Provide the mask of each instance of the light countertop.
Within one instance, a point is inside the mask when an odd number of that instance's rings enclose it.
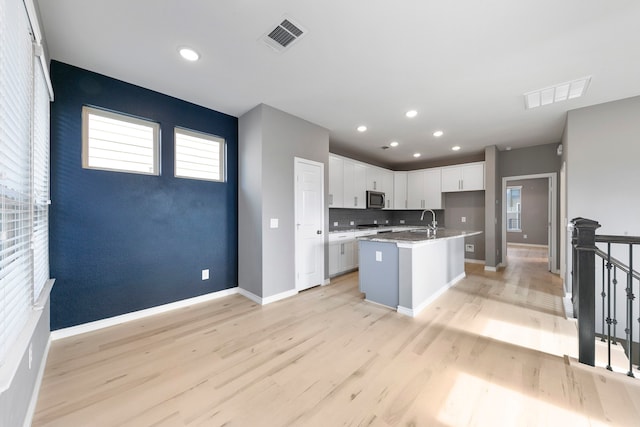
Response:
[[[466,231],[450,229],[438,229],[435,235],[424,232],[422,228],[417,230],[393,232],[359,237],[358,240],[363,240],[380,242],[406,244],[417,244],[430,242],[440,240],[474,236],[482,233],[482,231]]]

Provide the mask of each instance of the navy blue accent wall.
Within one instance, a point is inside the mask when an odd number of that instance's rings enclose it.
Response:
[[[51,106],[51,170],[50,255],[51,277],[56,279],[51,298],[51,329],[55,330],[176,301],[237,286],[237,157],[238,119],[165,95],[53,60],[51,70],[55,99]],[[155,176],[82,169],[81,111],[83,105],[95,106],[154,120],[161,125],[161,176]],[[227,182],[223,183],[174,178],[173,126],[183,127],[224,137],[227,145]],[[201,281],[201,269],[210,268],[211,279]]]

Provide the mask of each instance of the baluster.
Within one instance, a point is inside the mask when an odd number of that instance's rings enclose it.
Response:
[[[617,283],[618,285],[617,276],[617,266],[614,266],[614,274],[613,283],[614,287],[613,306],[613,321],[612,319],[613,327],[614,345],[617,345],[617,308]]]
[[[611,261],[611,243],[607,243],[607,261],[606,265],[607,271],[607,315],[606,319],[607,327],[607,346],[608,356],[606,369],[612,371],[611,362],[611,322],[612,324],[611,315],[611,270],[612,266]],[[604,268],[603,270],[603,276],[604,274]],[[604,319],[604,312],[603,317]]]
[[[632,326],[633,318],[633,301],[634,297],[633,292],[633,244],[629,243],[629,272],[627,276],[627,326],[625,329],[627,340],[629,363],[629,370],[627,375],[634,378],[632,361],[633,359],[633,348],[632,344],[633,330]]]
[[[601,333],[601,342],[605,342],[605,298],[607,295],[605,291],[605,260],[606,259],[602,258],[602,290],[600,296],[601,294],[602,302],[602,313],[601,320],[602,318]]]

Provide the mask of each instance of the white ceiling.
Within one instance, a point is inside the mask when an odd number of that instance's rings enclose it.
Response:
[[[351,152],[391,166],[413,161],[412,153],[422,152],[421,161],[452,156],[451,146],[461,145],[460,155],[478,152],[488,145],[516,147],[559,142],[568,110],[640,94],[640,3],[636,0],[487,0],[483,1],[409,0],[270,0],[38,0],[46,39],[51,58],[157,91],[238,117],[262,102],[329,129],[331,149]],[[593,79],[585,97],[525,111],[523,93],[590,75]],[[286,15],[307,29],[307,35],[284,53],[277,53],[259,40]],[[178,57],[178,47],[187,45],[201,53],[201,60],[191,64]],[[392,139],[401,142],[398,148],[382,150]],[[413,108],[420,113],[411,120],[403,114]],[[446,132],[440,139],[431,135],[437,128]],[[355,130],[361,123],[370,129],[363,134]]]

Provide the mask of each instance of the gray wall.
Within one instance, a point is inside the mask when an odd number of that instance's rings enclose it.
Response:
[[[262,169],[262,153],[263,149],[262,140],[262,108],[256,107],[241,117],[238,122],[239,140],[238,164],[238,283],[240,287],[258,296],[262,296]],[[242,262],[249,259],[251,262]]]
[[[447,228],[468,231],[485,231],[485,192],[481,191],[470,191],[472,192],[445,193],[445,206],[444,215]],[[482,234],[464,238],[465,244],[474,244],[474,252],[464,252],[465,259],[485,260],[485,244],[486,236],[484,232]],[[466,223],[461,221],[461,217],[465,217]]]
[[[37,377],[42,364],[46,362],[44,358],[46,349],[50,334],[50,307],[48,301],[42,311],[33,311],[30,318],[27,328],[35,326],[30,340],[33,350],[33,359],[31,369],[29,369],[29,362],[28,345],[23,350],[17,370],[8,389],[0,393],[0,426],[5,427],[22,426],[24,424],[36,384]],[[13,368],[10,366],[2,366],[2,370]]]
[[[547,230],[548,216],[548,190],[549,180],[545,178],[535,178],[537,179],[518,180],[508,181],[507,186],[521,186],[521,232],[507,232],[507,242],[512,243],[520,243],[542,245],[548,245],[548,234]]]
[[[603,226],[598,230],[598,234],[640,235],[640,200],[639,196],[640,176],[638,162],[640,158],[640,96],[575,110],[569,112],[564,141],[567,164],[567,183],[568,219],[580,216],[598,221]]]
[[[261,297],[267,297],[295,289],[294,165],[294,156],[325,164],[325,201],[328,190],[328,169],[329,135],[328,130],[274,108],[261,104],[239,118],[239,286]],[[279,218],[279,228],[271,229],[268,224],[271,218]],[[328,207],[325,207],[325,236],[328,229]],[[325,261],[325,278],[328,278],[328,265]],[[328,249],[325,244],[325,259]]]
[[[502,238],[501,225],[501,208],[500,169],[498,151],[497,146],[490,146],[485,148],[485,231],[484,235],[485,241],[485,266],[493,268],[498,266],[502,261],[502,256],[500,248],[500,243]]]

